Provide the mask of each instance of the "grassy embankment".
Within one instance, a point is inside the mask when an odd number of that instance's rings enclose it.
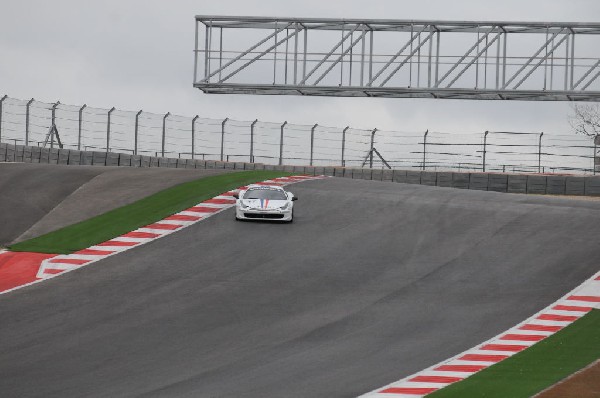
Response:
[[[46,253],[67,254],[92,246],[157,221],[225,192],[247,184],[292,174],[278,171],[242,171],[207,177],[178,185],[162,191],[130,204],[89,219],[32,239],[10,246],[9,250]]]
[[[590,364],[600,357],[600,310],[593,310],[567,327],[527,349],[468,378],[437,391],[427,396],[433,398],[481,397],[490,398],[523,398],[530,397]]]

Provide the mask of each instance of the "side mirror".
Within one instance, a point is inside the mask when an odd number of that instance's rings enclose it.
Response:
[[[232,196],[237,199],[239,199],[239,192],[234,192]]]
[[[297,198],[299,197],[293,196],[291,200],[293,201],[297,201],[299,199]]]

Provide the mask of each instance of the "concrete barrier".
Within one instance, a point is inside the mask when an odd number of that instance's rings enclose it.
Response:
[[[177,168],[178,162],[178,158],[166,158],[167,160],[167,167],[170,168]]]
[[[438,172],[437,175],[437,186],[444,187],[452,187],[452,172]]]
[[[372,169],[371,174],[371,179],[374,180],[378,181],[382,181],[383,177],[383,170],[381,169]]]
[[[169,164],[169,162],[168,158],[162,157],[158,157],[158,166],[156,167],[167,168],[168,168]]]
[[[32,147],[28,146],[26,146],[25,148],[24,146],[23,158],[23,162],[30,163],[32,162]]]
[[[508,176],[505,174],[488,174],[488,191],[503,192],[507,192],[508,188]]]
[[[142,167],[142,155],[131,155],[130,162],[130,166],[133,167]]]
[[[57,164],[68,165],[69,163],[69,156],[70,150],[64,149],[59,149],[58,154]]]
[[[361,178],[365,180],[372,180],[372,169],[362,169],[361,172],[362,170]]]
[[[421,184],[421,171],[407,170],[406,175],[406,183],[411,184]]]
[[[7,144],[6,151],[6,161],[9,162],[15,162],[15,146],[13,145]]]
[[[457,172],[453,172],[452,177],[452,186],[453,188],[464,189],[469,189],[470,179],[470,175],[469,173]]]
[[[585,195],[592,196],[600,196],[600,177],[585,177]]]
[[[140,167],[150,167],[151,161],[151,157],[146,155],[141,155],[140,163]]]
[[[89,152],[85,151],[81,153],[81,164],[84,165],[93,165],[93,152]]]
[[[547,181],[546,176],[529,175],[527,178],[527,194],[546,194],[546,187]]]
[[[106,161],[105,165],[108,166],[119,166],[119,160],[120,154],[116,153],[112,153],[110,152],[106,154]]]
[[[442,172],[337,167],[331,166],[324,167],[320,166],[312,167],[284,165],[286,166],[266,165],[260,163],[228,162],[170,158],[161,158],[138,155],[70,150],[55,148],[44,148],[0,143],[0,161],[82,165],[98,165],[140,167],[215,168],[238,170],[272,170],[311,175],[324,175],[348,178],[387,181],[434,186],[501,192],[539,194],[600,196],[600,176],[522,175],[517,174]]]
[[[385,169],[384,171],[383,169],[382,181],[389,181],[387,182],[393,181],[393,170],[389,169]]]
[[[6,162],[7,160],[7,145],[9,144],[4,143],[0,143],[0,162]]]
[[[585,194],[585,181],[584,177],[580,177],[566,176],[565,195],[575,195],[579,196]]]
[[[508,175],[507,188],[507,192],[512,193],[527,193],[527,175]]]
[[[49,155],[49,163],[52,164],[58,164],[59,154],[59,148],[50,148]]]
[[[71,150],[69,151],[68,160],[68,164],[71,165],[80,165],[81,163],[82,152],[78,150]]]
[[[48,164],[49,163],[50,149],[48,148],[40,148],[40,163]]]
[[[489,175],[485,173],[471,173],[469,178],[469,189],[474,190],[478,190],[487,191],[488,189],[489,179]]]
[[[36,147],[31,147],[32,153],[31,163],[40,163],[41,149],[40,147],[34,146]]]
[[[405,170],[393,170],[393,181],[397,183],[406,183],[407,177],[407,171]]]
[[[118,165],[121,166],[126,166],[131,167],[132,165],[132,156],[133,155],[121,153],[118,160]]]
[[[101,166],[101,165],[105,166],[107,158],[106,157],[106,152],[93,152],[93,154],[92,165],[97,166]]]
[[[546,181],[546,193],[548,194],[561,195],[565,195],[566,185],[566,176],[547,176]]]
[[[24,154],[24,146],[20,145],[16,145],[15,148],[15,161],[18,162],[23,162]]]
[[[304,169],[304,174],[311,175],[315,175],[315,167],[311,166],[305,166]]]
[[[420,174],[420,180],[422,185],[435,186],[437,185],[437,172],[422,171]]]

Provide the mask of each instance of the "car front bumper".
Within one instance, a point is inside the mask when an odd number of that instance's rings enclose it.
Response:
[[[292,209],[281,210],[277,209],[269,210],[242,209],[236,205],[236,218],[242,220],[258,220],[281,221],[291,221],[293,216]]]

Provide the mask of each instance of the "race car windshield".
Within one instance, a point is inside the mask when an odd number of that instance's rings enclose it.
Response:
[[[250,189],[244,194],[243,199],[258,199],[279,200],[287,200],[286,194],[282,190],[266,189]]]

